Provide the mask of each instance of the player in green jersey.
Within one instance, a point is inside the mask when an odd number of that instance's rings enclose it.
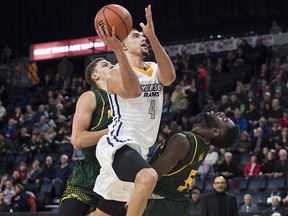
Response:
[[[188,200],[189,198],[188,185],[196,174],[199,167],[205,159],[209,149],[209,144],[221,148],[225,148],[230,146],[237,141],[239,133],[239,128],[228,118],[222,113],[207,112],[209,113],[202,113],[198,115],[192,131],[181,132],[173,135],[167,140],[160,144],[149,161],[153,168],[157,171],[159,178],[158,182],[144,212],[143,216],[156,216],[161,215],[170,216],[179,215],[184,216],[189,215],[189,207]]]
[[[93,191],[95,180],[99,173],[100,167],[95,155],[95,150],[98,140],[108,131],[107,127],[112,122],[110,107],[106,89],[105,81],[106,77],[113,65],[103,58],[97,58],[88,65],[85,72],[85,77],[87,81],[91,86],[91,90],[84,93],[79,97],[76,105],[76,109],[73,120],[72,131],[72,141],[74,149],[82,149],[82,153],[86,157],[82,160],[78,161],[75,165],[72,173],[67,183],[66,189],[63,194],[60,200],[60,214],[63,216],[82,216],[86,215],[89,211],[93,211],[97,205],[99,196]]]

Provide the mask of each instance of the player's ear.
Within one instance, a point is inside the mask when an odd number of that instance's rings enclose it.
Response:
[[[220,129],[213,127],[212,130],[213,137],[218,137],[220,134]]]
[[[92,72],[91,77],[93,80],[98,80],[99,78],[99,77],[98,73],[93,73]]]

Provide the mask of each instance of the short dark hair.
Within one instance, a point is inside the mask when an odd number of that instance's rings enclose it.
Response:
[[[226,148],[229,147],[237,142],[237,140],[239,137],[239,128],[237,125],[233,125],[235,126],[229,127],[227,126],[224,130],[225,135],[220,137],[213,138],[210,140],[210,144],[216,147],[222,148]],[[205,112],[201,112],[203,113],[198,114],[194,120],[193,123],[194,123],[194,127],[197,126],[211,128],[216,127],[214,128],[218,128],[218,126],[215,121],[213,121],[211,116],[210,116]]]
[[[90,84],[91,87],[97,87],[96,83],[95,82],[92,78],[91,76],[94,71],[97,64],[99,62],[106,59],[103,59],[105,58],[99,57],[97,58],[90,63],[86,68],[85,73],[85,77],[86,81]]]
[[[236,143],[238,138],[239,138],[240,131],[238,125],[233,125],[235,126],[225,128],[225,135],[221,137],[218,137],[213,140],[213,142],[210,142],[210,144],[220,148],[227,148],[231,146]]]

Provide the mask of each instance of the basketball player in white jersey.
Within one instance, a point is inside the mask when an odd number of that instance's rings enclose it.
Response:
[[[112,69],[106,80],[107,87],[113,117],[113,121],[109,128],[109,133],[101,138],[96,149],[96,156],[99,161],[102,168],[95,184],[94,191],[104,198],[100,200],[95,215],[99,216],[106,215],[116,215],[128,201],[128,205],[127,216],[133,216],[142,215],[149,196],[156,184],[158,177],[156,172],[145,160],[148,150],[154,143],[156,139],[159,127],[162,110],[163,96],[163,87],[171,84],[176,78],[174,67],[170,59],[156,37],[154,30],[152,18],[151,5],[145,8],[147,24],[140,23],[144,34],[136,30],[132,30],[128,37],[121,42],[115,37],[115,29],[112,27],[112,35],[107,34],[101,29],[97,32],[106,45],[108,45],[114,52],[118,59],[123,59],[122,64],[127,59],[131,66],[129,70],[123,70],[121,63]],[[147,39],[148,39],[154,52],[157,63],[151,62],[144,62],[144,57],[148,54]]]

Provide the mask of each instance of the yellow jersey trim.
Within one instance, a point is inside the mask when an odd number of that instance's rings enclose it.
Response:
[[[96,90],[99,94],[101,98],[103,104],[101,112],[101,116],[97,125],[91,128],[91,130],[93,130],[97,128],[100,124],[102,120],[104,115],[105,105],[105,101],[103,97],[102,96],[102,95],[99,90]]]
[[[132,66],[133,69],[139,72],[149,76],[152,76],[153,72],[153,68],[148,64],[144,63],[144,65],[149,69],[145,70],[135,67]]]

